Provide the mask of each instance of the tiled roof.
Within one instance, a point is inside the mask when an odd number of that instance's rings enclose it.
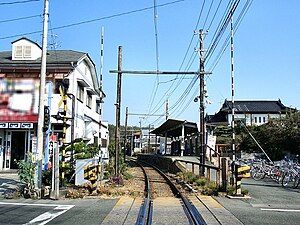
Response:
[[[86,55],[86,53],[70,50],[49,50],[47,53],[47,64],[61,64],[65,63],[78,62],[82,57]],[[0,65],[1,67],[4,63],[6,67],[16,67],[19,65],[33,65],[40,64],[41,62],[41,58],[40,58],[36,60],[12,60],[12,52],[10,51],[2,51],[4,52],[0,52]]]
[[[258,112],[265,113],[277,113],[285,111],[288,108],[282,104],[280,100],[276,101],[255,100],[254,100],[252,101],[235,101],[234,104],[235,112],[238,113],[260,113]],[[227,111],[225,112],[231,111],[232,107],[232,102],[230,101],[225,100],[225,101],[220,111]]]

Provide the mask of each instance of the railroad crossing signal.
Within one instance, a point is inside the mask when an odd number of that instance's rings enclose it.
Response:
[[[50,117],[50,111],[49,106],[44,106],[44,116],[43,131],[45,132],[49,129]]]

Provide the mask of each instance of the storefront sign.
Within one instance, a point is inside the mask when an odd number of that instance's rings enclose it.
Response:
[[[0,78],[0,122],[37,122],[38,117],[37,112],[38,114],[38,95],[39,81],[34,79],[24,78],[14,78],[16,79],[8,78]],[[13,128],[18,128],[17,126]]]
[[[23,129],[32,129],[33,127],[33,123],[0,123],[0,129],[3,128],[20,129],[18,128]]]

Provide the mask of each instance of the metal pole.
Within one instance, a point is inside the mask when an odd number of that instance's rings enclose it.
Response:
[[[236,160],[235,140],[235,109],[234,105],[235,101],[234,96],[235,92],[234,85],[234,46],[233,37],[234,33],[233,26],[233,15],[231,15],[231,84],[232,110],[232,124],[231,122],[232,128],[232,159],[234,163]]]
[[[50,1],[46,0],[44,2],[44,13],[43,30],[42,51],[41,66],[40,77],[39,98],[38,118],[37,137],[37,153],[35,159],[37,163],[36,169],[35,184],[35,188],[37,188],[40,194],[41,184],[42,165],[43,149],[43,130],[44,108],[44,95],[45,91],[46,75],[46,69],[47,47],[48,26],[49,10],[49,2]]]
[[[71,153],[71,157],[70,162],[71,160],[71,167],[73,171],[74,169],[74,137],[75,121],[75,96],[72,94],[68,94],[68,96],[71,96],[72,102],[72,113],[71,118],[72,116],[71,121],[71,150],[72,148]]]
[[[48,128],[46,132],[45,148],[44,157],[45,157],[44,162],[44,169],[47,170],[48,170],[49,156],[49,137],[51,132],[51,118],[49,118]],[[52,93],[53,89],[52,82],[47,82],[48,88],[48,103],[49,111],[51,114],[51,109]]]

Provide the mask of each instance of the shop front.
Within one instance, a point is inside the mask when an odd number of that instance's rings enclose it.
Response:
[[[1,128],[0,131],[0,170],[17,169],[17,162],[26,158],[27,154],[31,152],[32,146],[34,143],[34,138],[33,123],[0,123]],[[13,129],[11,125],[13,125]],[[26,129],[23,128],[26,127]]]

